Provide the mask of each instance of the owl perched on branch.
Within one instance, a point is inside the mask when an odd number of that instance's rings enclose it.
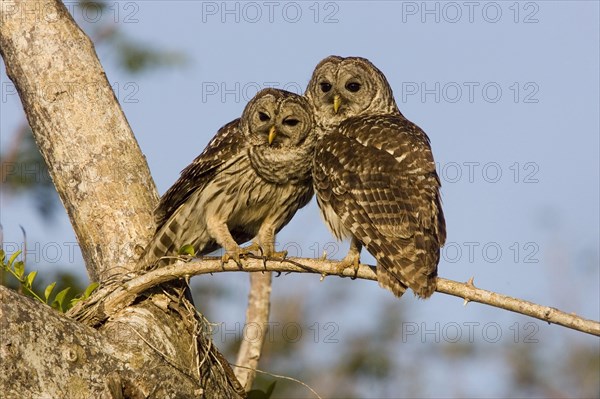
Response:
[[[342,268],[358,266],[363,245],[377,260],[378,283],[400,297],[409,286],[419,298],[428,298],[436,289],[437,266],[446,235],[440,195],[440,184],[428,138],[424,131],[403,116],[396,105],[392,91],[384,75],[369,61],[363,58],[330,56],[319,63],[315,69],[305,94],[312,106],[320,137],[316,146],[313,170],[314,185],[321,214],[332,232],[338,239],[351,238],[350,251],[341,263]]]
[[[162,265],[172,262],[166,257],[177,255],[179,249],[185,245],[191,245],[197,255],[209,253],[221,247],[225,250],[223,261],[234,260],[239,263],[240,257],[252,250],[260,249],[264,256],[283,256],[274,250],[275,234],[289,222],[297,210],[305,206],[313,195],[311,176],[312,160],[316,138],[312,113],[308,102],[301,96],[283,90],[263,89],[246,106],[241,117],[223,126],[200,155],[182,171],[181,176],[163,196],[155,212],[157,227],[156,233],[142,255],[138,264],[148,265],[156,263]],[[245,249],[238,245],[252,239],[254,243]]]

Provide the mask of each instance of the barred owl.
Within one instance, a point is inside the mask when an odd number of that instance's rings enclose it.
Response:
[[[418,127],[403,116],[396,105],[391,89],[384,75],[369,61],[363,58],[330,56],[319,63],[315,69],[305,94],[312,106],[319,135],[315,151],[313,178],[317,201],[326,224],[338,239],[351,238],[350,251],[341,263],[340,268],[357,267],[363,245],[376,258],[378,283],[400,297],[409,286],[419,298],[428,298],[436,289],[437,266],[446,235],[440,195],[440,181],[437,175],[428,136]]]
[[[262,249],[264,256],[282,255],[274,251],[275,234],[289,222],[296,211],[306,205],[313,195],[311,176],[312,157],[316,140],[312,112],[306,99],[293,93],[274,89],[263,89],[246,106],[241,117],[223,126],[200,155],[187,167],[183,170],[179,179],[163,196],[155,212],[157,229],[154,237],[146,248],[139,261],[144,264],[154,263],[162,257],[175,255],[182,246],[191,245],[197,255],[209,253],[221,247],[225,250],[223,261],[234,260],[239,263],[240,257],[252,250]],[[252,239],[253,243],[250,247],[242,248],[238,245]],[[170,263],[168,259],[162,259],[158,264]]]

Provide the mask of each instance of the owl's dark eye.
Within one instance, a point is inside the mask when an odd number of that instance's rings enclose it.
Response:
[[[295,126],[299,123],[299,119],[289,118],[282,121],[283,124],[289,126]]]
[[[270,120],[270,119],[269,115],[263,112],[259,112],[259,120],[264,122]]]
[[[320,83],[320,87],[322,91],[322,92],[326,93],[330,91],[332,87],[332,85],[328,82],[322,82]]]
[[[350,82],[346,84],[345,88],[349,91],[354,93],[359,91],[361,87],[361,84],[357,82]]]

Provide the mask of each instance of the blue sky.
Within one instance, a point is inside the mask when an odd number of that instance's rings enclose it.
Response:
[[[106,50],[98,53],[149,164],[160,193],[164,192],[223,124],[239,116],[247,100],[261,87],[274,86],[302,92],[317,62],[330,54],[366,56],[387,75],[402,113],[427,131],[442,180],[448,239],[439,270],[440,276],[465,282],[472,275],[479,287],[556,307],[596,319],[600,319],[599,234],[599,10],[597,1],[483,2],[406,2],[396,1],[300,2],[247,2],[149,1],[114,3],[100,15],[75,15],[77,21],[115,20],[131,37],[185,53],[190,61],[182,68],[147,73],[133,78],[114,67],[114,54]],[[274,297],[291,289],[307,291],[314,321],[335,321],[340,327],[340,337],[356,323],[366,323],[372,307],[395,301],[391,295],[374,284],[330,278],[320,283],[317,276],[288,276],[275,280]],[[68,260],[67,243],[76,241],[64,213],[54,225],[47,225],[32,211],[29,202],[2,195],[1,214],[5,242],[20,242],[19,223],[27,229],[30,242],[40,245],[39,269],[52,268],[49,243],[57,243],[62,263],[84,273],[80,255]],[[463,307],[460,300],[439,294],[425,302],[407,296],[394,305],[407,312],[416,326],[458,323],[465,334],[464,322],[498,323],[505,338],[516,321],[522,326],[531,319],[476,304]],[[312,257],[338,245],[322,223],[314,200],[277,237],[281,247],[300,247],[303,256]],[[23,116],[18,97],[12,93],[2,65],[1,80],[0,144],[5,148]],[[239,291],[239,303],[220,304],[224,322],[241,322],[248,278],[242,274],[213,277]],[[536,337],[557,356],[556,343],[576,336],[598,347],[598,340],[539,322]],[[480,382],[473,385],[469,395],[503,393],[492,374],[480,371]],[[331,308],[322,306],[323,290],[353,290],[352,298]],[[432,397],[444,392],[448,382],[441,371],[431,377],[442,386],[428,388]],[[344,255],[348,244],[342,243],[334,257]],[[318,358],[323,343],[318,343],[312,356]],[[431,340],[420,331],[418,344]],[[365,253],[362,261],[373,263],[372,257]]]

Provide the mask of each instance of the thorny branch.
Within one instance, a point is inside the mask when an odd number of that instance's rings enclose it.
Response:
[[[304,258],[274,259],[265,260],[257,257],[246,260],[243,270],[235,263],[222,264],[220,258],[205,258],[186,262],[181,261],[160,269],[147,272],[142,275],[132,276],[129,280],[114,283],[102,288],[87,301],[79,304],[68,312],[71,316],[93,325],[101,322],[110,316],[112,312],[128,306],[139,294],[158,284],[178,278],[188,278],[194,275],[224,272],[250,272],[269,271],[282,273],[314,273],[323,276],[334,275],[371,280],[377,280],[374,267],[361,264],[355,276],[354,270],[347,269],[340,273],[337,269],[337,261]],[[600,322],[587,319],[552,308],[475,287],[471,278],[466,284],[438,277],[438,292],[462,298],[467,302],[476,302],[522,314],[596,336],[600,336]]]

